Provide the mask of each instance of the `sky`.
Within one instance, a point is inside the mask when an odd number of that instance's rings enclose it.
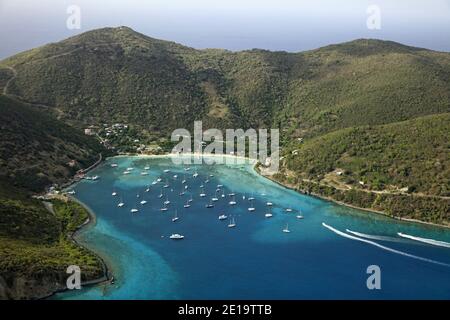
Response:
[[[361,38],[375,38],[395,41],[400,43],[442,51],[450,51],[450,0],[312,0],[308,1],[298,0],[38,0],[0,0],[0,59],[51,42],[55,42],[80,33],[100,27],[124,25],[152,37],[174,41],[196,48],[222,48],[232,50],[242,50],[256,48],[297,52]],[[70,5],[76,5],[80,10],[80,29],[67,28],[67,21],[72,15],[66,11]]]

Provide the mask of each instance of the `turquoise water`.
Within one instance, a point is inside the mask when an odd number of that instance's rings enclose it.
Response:
[[[256,174],[250,165],[190,165],[190,171],[166,158],[130,157],[117,157],[109,160],[90,174],[100,176],[99,181],[83,181],[75,186],[76,197],[96,213],[98,223],[83,230],[78,237],[80,241],[106,258],[116,278],[114,285],[92,287],[58,294],[57,299],[412,299],[421,298],[450,299],[450,248],[438,246],[399,237],[397,232],[424,238],[450,242],[450,230],[396,221],[382,216],[348,208],[288,190]],[[368,265],[378,265],[381,269],[381,290],[367,290]],[[347,229],[373,236],[370,243],[344,237],[323,226],[323,222],[342,232]],[[222,198],[220,192],[214,208],[205,208],[220,183],[226,194],[236,193],[237,206],[229,206],[230,196]],[[166,212],[159,211],[165,198],[157,198],[163,189],[171,201]],[[218,216],[222,213],[235,218],[236,228],[227,228],[229,220],[219,221]],[[265,218],[267,200],[273,202],[272,219]],[[185,195],[180,196],[184,174],[189,186]],[[173,232],[184,235],[185,239],[176,241],[168,238]],[[250,195],[254,197],[255,213],[248,212]],[[205,185],[206,198],[199,197],[201,184]],[[182,207],[192,195],[193,199],[190,209]],[[141,172],[145,166],[150,166],[149,175],[143,176]],[[116,207],[121,197],[126,205],[121,208]],[[134,168],[129,175],[122,174],[129,166]],[[154,185],[150,184],[160,176],[163,182]],[[305,219],[296,219],[298,208]],[[172,223],[176,209],[180,219]],[[132,207],[138,207],[139,213],[130,213]],[[287,223],[291,233],[282,232]],[[292,208],[295,212],[287,213],[285,208]],[[138,203],[143,199],[149,202],[144,205]],[[194,179],[193,174],[197,169],[199,176]],[[113,162],[118,164],[117,169],[110,166]],[[162,189],[167,180],[170,186]],[[149,184],[150,192],[144,192]],[[113,190],[119,194],[112,197]]]

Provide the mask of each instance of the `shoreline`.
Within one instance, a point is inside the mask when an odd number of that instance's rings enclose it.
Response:
[[[414,219],[405,218],[401,219],[393,217],[382,211],[366,208],[358,207],[353,205],[338,201],[334,199],[313,193],[307,194],[288,184],[284,184],[268,175],[263,174],[257,167],[259,162],[257,160],[241,156],[223,154],[225,155],[194,153],[189,153],[187,154],[162,154],[158,155],[144,154],[137,154],[117,155],[110,157],[104,158],[94,166],[85,171],[85,173],[94,169],[109,160],[116,158],[132,157],[141,158],[161,158],[184,157],[212,157],[231,158],[237,160],[245,161],[252,165],[252,169],[257,175],[270,181],[284,188],[294,191],[299,194],[313,197],[342,206],[379,215],[397,222],[403,222],[435,227],[439,228],[450,229],[450,226]],[[73,232],[72,234],[68,235],[69,239],[78,246],[87,250],[99,259],[103,267],[103,276],[99,278],[87,281],[81,285],[86,287],[95,286],[110,282],[113,277],[111,272],[112,268],[108,266],[103,257],[93,249],[80,244],[75,237],[87,227],[94,227],[96,222],[96,214],[84,203],[72,196],[68,196],[69,199],[78,203],[88,212],[88,219]],[[44,297],[37,299],[48,299],[56,294],[68,291],[68,288],[55,291]],[[73,187],[82,180],[72,180],[63,188],[66,189]]]
[[[98,253],[94,250],[89,248],[77,241],[76,236],[87,227],[94,227],[96,223],[96,216],[94,212],[85,204],[72,196],[68,197],[69,201],[73,201],[79,204],[85,209],[88,214],[88,219],[83,223],[73,232],[67,235],[68,239],[74,243],[77,246],[86,250],[91,254],[95,256],[100,262],[102,266],[103,272],[103,276],[95,279],[85,281],[81,283],[81,287],[89,287],[109,283],[113,276],[108,265],[103,257]],[[66,292],[70,290],[66,288],[62,288],[52,292],[45,296],[37,298],[39,300],[44,300],[54,296],[59,293]]]
[[[450,225],[438,224],[432,222],[428,222],[416,219],[408,218],[398,218],[391,216],[385,212],[373,209],[360,207],[343,202],[324,196],[314,193],[309,193],[309,194],[302,192],[293,186],[281,183],[280,181],[274,179],[267,175],[262,174],[256,170],[259,175],[279,185],[288,189],[296,192],[300,194],[310,196],[342,206],[367,212],[383,216],[390,219],[394,220],[398,222],[402,222],[413,223],[428,226],[438,227],[439,228],[450,229]]]

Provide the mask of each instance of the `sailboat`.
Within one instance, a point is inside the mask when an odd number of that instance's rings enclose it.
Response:
[[[145,170],[149,170],[151,168],[149,166],[145,166],[144,169]]]
[[[155,181],[160,182],[163,180],[161,178],[156,178],[158,179]]]
[[[222,190],[222,194],[221,197],[224,198],[225,198],[225,192],[226,191]]]
[[[147,187],[145,190],[145,192],[149,192],[150,191],[150,187],[148,184]]]
[[[287,223],[285,227],[282,231],[285,233],[289,233],[292,231],[290,231]]]
[[[145,176],[149,174],[147,171],[142,171],[141,174],[143,176]]]
[[[292,212],[292,209],[290,208],[286,208],[285,211],[288,212]]]
[[[187,180],[186,179],[185,175],[184,174],[182,182],[180,183],[185,184]]]
[[[232,228],[236,227],[236,224],[234,219],[233,217],[228,225],[228,228]]]
[[[117,206],[119,207],[119,208],[124,206],[124,201],[123,203],[122,197],[121,199]]]
[[[117,194],[118,193],[114,190],[113,189],[112,196],[116,196]]]
[[[215,202],[219,200],[218,199],[217,195],[218,191],[216,189],[216,194],[211,200]]]
[[[251,205],[248,209],[248,211],[252,212],[255,211],[255,207],[253,205],[253,201],[249,201],[251,202]]]
[[[188,201],[189,203],[193,202],[193,199],[192,194],[190,198]]]
[[[270,209],[271,209],[269,206],[269,210],[265,215],[266,218],[270,218],[274,216],[273,215]]]
[[[243,200],[247,199],[246,198],[245,192],[242,197]]]
[[[171,172],[170,171],[169,169],[165,169],[164,172],[165,173]]]
[[[152,182],[152,185],[156,185],[158,182],[159,181],[155,180]]]
[[[162,198],[163,196],[163,191],[161,188],[161,192],[158,196],[158,198]]]
[[[266,205],[269,206],[273,206],[273,203],[271,202],[267,202]]]
[[[166,182],[164,186],[162,187],[167,188],[169,187],[169,183],[167,178],[166,181]]]
[[[222,214],[217,218],[220,220],[226,220],[227,218],[228,217],[224,214]]]
[[[130,212],[133,213],[137,213],[139,210],[135,207],[131,209]]]
[[[173,218],[172,217],[172,222],[175,222],[180,219],[179,218],[177,215],[177,210],[175,210],[175,214]]]
[[[250,201],[251,201],[255,199],[253,196],[253,192],[252,195],[252,196],[247,199]]]
[[[144,199],[142,199],[140,202],[141,205],[144,205],[148,202]]]
[[[230,201],[229,202],[230,205],[236,205],[236,203],[234,195],[232,196],[232,200]]]
[[[118,164],[114,163],[112,163],[111,166],[113,168],[118,167]]]
[[[206,205],[206,208],[213,208],[214,206],[213,202],[212,201],[211,199],[209,203],[209,204]]]
[[[168,209],[166,204],[164,204],[162,208],[161,207],[160,211],[167,211]]]
[[[200,189],[202,189],[200,194],[198,195],[201,197],[205,197],[206,195],[204,191],[203,187]]]
[[[304,218],[303,215],[302,216],[300,209],[298,213],[300,213],[295,217],[298,219],[303,219]]]
[[[170,202],[168,198],[168,195],[166,195],[166,200],[164,202],[165,206],[166,205],[170,204]]]
[[[184,208],[188,208],[192,205],[189,204],[189,199],[184,206]]]

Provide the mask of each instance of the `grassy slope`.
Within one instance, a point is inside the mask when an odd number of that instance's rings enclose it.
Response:
[[[93,139],[86,136],[79,130],[72,128],[45,112],[15,101],[0,95],[0,126],[2,130],[2,138],[0,142],[0,164],[2,168],[0,179],[9,181],[17,186],[36,191],[41,191],[45,187],[52,183],[66,182],[68,177],[72,176],[78,169],[86,167],[98,159],[98,154],[104,149]],[[68,164],[72,160],[76,160],[76,165],[72,167]]]
[[[289,147],[290,154],[286,157],[284,168],[296,174],[288,180],[301,188],[342,201],[362,207],[380,210],[405,217],[411,217],[439,223],[449,223],[450,199],[437,197],[450,197],[450,165],[448,156],[450,151],[450,132],[449,128],[450,113],[423,117],[411,120],[385,125],[342,129],[307,141],[302,144],[294,144]],[[364,191],[387,191],[398,194],[404,187],[409,195],[371,195]],[[352,188],[351,195],[347,197],[338,189],[343,189]],[[345,173],[341,176],[332,173],[338,170]],[[331,188],[317,188],[317,183]],[[279,175],[278,179],[285,180],[285,176]],[[360,185],[360,181],[364,182],[364,186]],[[297,155],[292,154],[296,150]]]
[[[450,108],[450,54],[409,47],[397,43],[374,40],[360,40],[301,53],[272,52],[261,50],[234,52],[223,50],[196,50],[173,43],[149,38],[128,28],[106,28],[93,31],[17,55],[3,61],[2,64],[14,67],[18,72],[17,78],[10,83],[9,91],[32,101],[60,107],[64,112],[66,118],[78,122],[126,121],[137,124],[144,128],[166,134],[179,127],[192,127],[192,120],[205,120],[205,126],[230,127],[256,127],[279,126],[284,130],[286,139],[295,136],[313,136],[341,128],[358,125],[391,123],[429,114],[448,112]]]
[[[0,161],[2,169],[0,173],[0,298],[29,298],[42,296],[64,286],[67,266],[74,264],[81,266],[83,279],[91,279],[102,275],[101,261],[85,250],[74,245],[67,237],[74,229],[88,218],[87,212],[76,203],[54,203],[56,216],[49,212],[40,201],[31,199],[31,191],[41,191],[50,183],[66,181],[80,167],[87,166],[95,161],[102,149],[96,141],[85,136],[79,131],[64,124],[51,115],[0,95],[0,126],[2,130],[2,138],[0,142]],[[67,164],[69,160],[76,160],[77,165],[73,168]]]

